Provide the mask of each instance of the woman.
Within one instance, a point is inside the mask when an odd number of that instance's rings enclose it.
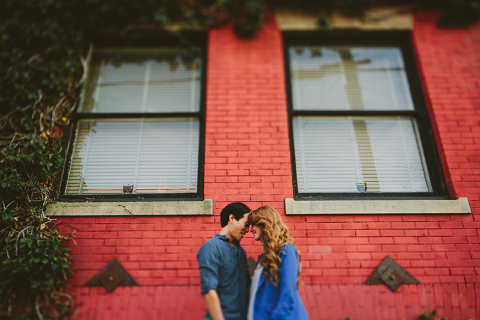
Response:
[[[301,271],[300,254],[287,228],[276,210],[268,206],[264,206],[252,211],[249,215],[248,219],[252,229],[255,241],[261,241],[263,248],[252,281],[250,293],[250,299],[247,320],[280,319],[304,320],[308,319],[308,315],[299,295],[297,287],[298,281]]]

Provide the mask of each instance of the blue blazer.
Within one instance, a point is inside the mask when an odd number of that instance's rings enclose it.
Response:
[[[309,318],[306,310],[298,292],[297,285],[297,278],[299,266],[298,257],[295,248],[292,244],[288,244],[280,251],[281,264],[278,270],[279,284],[276,286],[263,276],[260,277],[256,294],[254,308],[254,320],[305,320]],[[259,261],[262,258],[260,254]]]

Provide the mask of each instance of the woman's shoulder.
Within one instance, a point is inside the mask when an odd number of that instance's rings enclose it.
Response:
[[[298,271],[298,265],[299,259],[294,245],[290,243],[289,243],[282,247],[282,249],[280,255],[281,260],[281,264],[280,269],[284,270],[284,271],[288,270],[290,271],[294,270],[295,272],[293,274],[297,275]]]
[[[280,254],[285,254],[287,255],[295,253],[296,255],[296,250],[294,245],[292,243],[288,243],[282,247],[280,251],[282,253]]]
[[[289,248],[289,250],[295,250],[295,246],[291,243],[287,243],[285,246],[285,248]]]

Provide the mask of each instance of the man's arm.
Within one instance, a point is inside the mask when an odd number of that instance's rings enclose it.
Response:
[[[206,304],[208,310],[212,320],[223,320],[225,319],[223,315],[219,298],[216,290],[212,289],[205,294],[204,293],[204,297]]]
[[[201,289],[201,293],[204,297],[208,311],[212,319],[213,320],[224,320],[224,318],[219,297],[217,291],[219,270],[218,259],[218,250],[208,242],[203,245],[197,254],[197,258],[200,271]]]

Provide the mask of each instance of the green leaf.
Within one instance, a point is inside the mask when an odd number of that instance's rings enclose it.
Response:
[[[2,212],[2,216],[4,220],[8,220],[12,218],[12,214],[8,212]]]

